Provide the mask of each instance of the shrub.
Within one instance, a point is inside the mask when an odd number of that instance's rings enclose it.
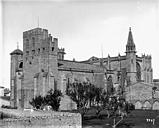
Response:
[[[58,111],[60,104],[62,94],[61,91],[57,90],[54,90],[54,92],[52,88],[51,91],[50,89],[45,97],[40,96],[36,96],[36,97],[32,99],[33,100],[29,102],[34,108],[39,109],[43,109],[45,105],[46,106],[51,106],[52,109],[56,111]]]

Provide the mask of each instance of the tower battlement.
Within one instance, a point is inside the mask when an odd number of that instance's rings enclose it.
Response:
[[[40,35],[44,35],[48,36],[48,30],[46,29],[39,28],[36,28],[23,32],[23,38],[24,38],[30,35],[31,36]]]

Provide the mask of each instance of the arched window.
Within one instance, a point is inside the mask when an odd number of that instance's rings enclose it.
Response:
[[[137,75],[136,73],[137,77],[137,81],[141,81],[141,68],[139,63],[136,63],[136,67]]]
[[[26,49],[29,49],[29,39],[26,39]]]
[[[19,68],[23,68],[23,62],[20,62],[19,67]]]
[[[32,37],[32,44],[34,48],[35,46],[35,39],[36,38]]]
[[[109,95],[113,94],[114,90],[113,85],[112,76],[110,75],[107,80],[107,92]]]
[[[38,48],[38,55],[40,52],[40,48]]]

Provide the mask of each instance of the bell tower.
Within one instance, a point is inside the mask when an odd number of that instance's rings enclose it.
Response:
[[[127,79],[130,83],[131,84],[135,82],[136,82],[136,48],[133,38],[131,28],[130,26],[129,31],[128,38],[126,46],[126,52],[127,66]]]
[[[131,33],[131,28],[130,26],[129,31],[128,38],[126,48],[126,54],[132,53],[136,53],[136,48],[135,44],[133,40],[132,31]]]
[[[21,101],[20,91],[21,89],[22,76],[23,64],[23,53],[19,48],[17,45],[17,49],[10,53],[11,57],[11,61],[10,70],[11,68],[10,75],[10,87],[11,91],[10,100],[10,105],[13,107],[18,107]]]

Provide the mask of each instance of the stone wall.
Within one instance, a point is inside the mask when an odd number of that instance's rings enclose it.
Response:
[[[134,101],[134,103],[137,101],[142,101],[144,102],[146,100],[152,99],[152,87],[154,87],[150,84],[139,82],[141,83],[137,83],[126,88],[126,92],[127,92],[126,96],[126,100],[129,101]]]
[[[1,120],[0,121],[0,127],[3,128],[82,128],[81,115],[77,113],[59,112],[49,112],[37,114],[34,114],[34,112],[28,116],[21,116],[14,118],[8,118]]]

